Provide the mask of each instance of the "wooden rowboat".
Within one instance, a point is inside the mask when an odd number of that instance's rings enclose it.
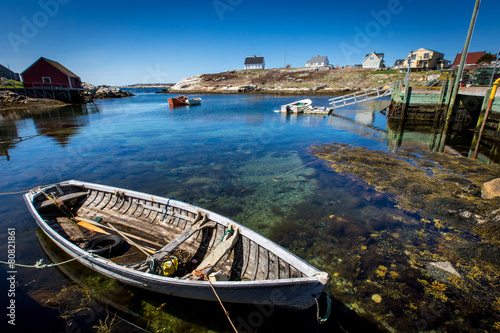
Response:
[[[29,211],[45,234],[52,239],[57,246],[84,265],[104,275],[126,284],[165,294],[194,299],[217,300],[212,285],[222,302],[270,305],[293,309],[306,309],[315,304],[327,285],[328,274],[317,269],[268,239],[230,219],[205,209],[179,201],[124,189],[72,180],[37,188],[24,195]]]
[[[169,105],[172,107],[178,106],[182,106],[187,105],[188,96],[182,95],[181,96],[173,97],[168,99]]]

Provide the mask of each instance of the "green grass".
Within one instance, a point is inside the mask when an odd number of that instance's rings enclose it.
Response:
[[[23,88],[23,83],[19,81],[11,80],[5,80],[0,82],[0,88]]]

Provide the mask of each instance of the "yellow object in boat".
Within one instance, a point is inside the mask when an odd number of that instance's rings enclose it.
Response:
[[[170,257],[170,259],[164,262],[162,266],[163,274],[165,276],[169,276],[174,275],[178,268],[178,259],[175,257]]]
[[[89,223],[84,221],[79,221],[81,222],[76,223],[80,226],[86,229],[94,231],[100,233],[109,235],[110,233],[107,232],[101,228],[93,225]]]

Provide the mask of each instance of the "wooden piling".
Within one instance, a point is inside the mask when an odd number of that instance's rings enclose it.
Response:
[[[489,102],[492,90],[491,88],[486,91],[486,92],[481,109],[481,110],[476,127],[474,136],[471,145],[468,156],[469,158],[473,158],[475,150],[476,145],[477,146],[479,139],[479,135],[480,129],[482,125],[487,119],[485,119],[487,107]]]

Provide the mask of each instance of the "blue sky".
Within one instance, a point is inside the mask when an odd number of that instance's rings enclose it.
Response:
[[[95,84],[121,85],[139,83],[176,82],[185,77],[207,73],[213,73],[243,68],[244,57],[255,55],[265,57],[267,68],[284,67],[285,61],[293,67],[302,67],[312,56],[327,55],[331,64],[344,66],[361,63],[365,55],[372,50],[385,53],[386,65],[392,65],[396,59],[405,57],[411,49],[428,48],[445,54],[445,59],[452,61],[463,48],[475,2],[470,0],[419,1],[415,0],[349,1],[267,1],[255,0],[155,1],[135,1],[19,0],[13,1],[1,0],[6,3],[0,13],[1,36],[0,63],[20,73],[41,56],[60,62],[81,77],[83,81]],[[500,0],[482,0],[470,50],[496,53],[500,48],[500,26],[497,19],[500,12]]]

